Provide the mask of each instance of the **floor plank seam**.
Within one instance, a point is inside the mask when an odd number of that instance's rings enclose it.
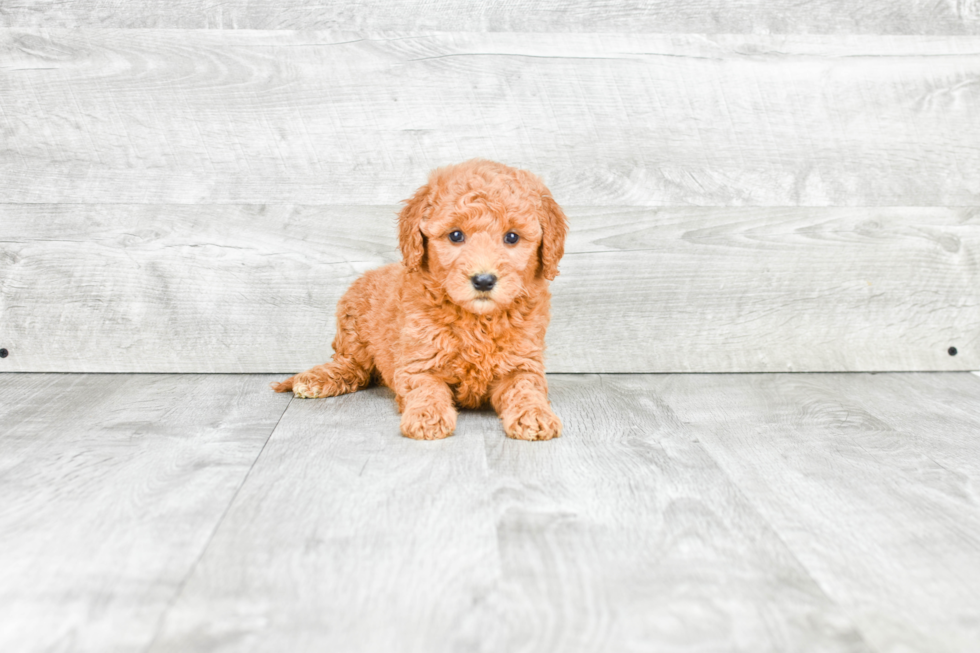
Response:
[[[154,648],[160,636],[167,617],[178,600],[183,593],[187,583],[194,573],[213,541],[220,528],[256,466],[271,439],[274,435],[294,399],[291,395],[279,417],[246,473],[244,475],[241,482],[234,492],[203,546],[169,601],[166,607],[162,610],[152,637],[141,653],[147,653]]]
[[[743,489],[736,479],[711,452],[699,437],[695,436],[695,442],[728,480],[733,488],[744,502],[746,506],[750,506],[760,521],[768,527],[776,539],[792,557],[813,584],[821,591],[828,601],[837,607],[843,615],[848,613],[847,606],[841,603],[838,597],[833,595],[814,575],[812,571],[797,554],[773,523],[756,507],[755,503]],[[853,623],[855,632],[860,635],[861,642],[866,646],[868,651],[876,653],[880,650],[871,644],[866,634],[859,624]]]

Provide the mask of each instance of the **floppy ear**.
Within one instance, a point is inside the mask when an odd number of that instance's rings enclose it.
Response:
[[[403,257],[403,262],[410,272],[417,270],[422,264],[425,253],[425,244],[424,237],[421,231],[421,224],[430,209],[430,188],[427,184],[417,190],[413,197],[405,201],[405,205],[399,215],[399,244]]]
[[[548,195],[543,195],[542,200],[543,212],[541,222],[543,233],[541,245],[539,251],[542,276],[548,280],[552,280],[559,274],[558,264],[564,253],[564,243],[568,227],[566,216],[556,202]]]

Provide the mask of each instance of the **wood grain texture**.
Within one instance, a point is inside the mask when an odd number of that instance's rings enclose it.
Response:
[[[499,574],[499,559],[489,498],[483,438],[476,434],[427,443],[401,437],[393,394],[377,388],[330,400],[294,400],[193,574],[169,612],[150,652],[341,651],[423,651],[468,649],[454,641],[462,621],[482,601]]]
[[[523,651],[546,652],[628,650],[869,651],[848,618],[824,594],[700,447],[676,436],[678,427],[630,382],[552,376],[555,407],[571,427],[562,439],[540,447],[506,440],[493,413],[464,411],[455,436],[443,442],[421,443],[400,438],[392,395],[380,389],[329,400],[294,401],[167,618],[151,651]]]
[[[672,372],[964,370],[980,368],[980,212],[975,209],[878,208],[658,209],[567,207],[571,225],[561,274],[552,285],[554,299],[547,363],[552,372]],[[11,353],[0,361],[1,371],[295,372],[330,359],[336,302],[352,281],[366,270],[400,258],[395,241],[395,207],[111,205],[0,205],[0,345]]]
[[[976,37],[409,33],[383,34],[223,30],[7,29],[0,31],[0,202],[392,204],[408,196],[433,167],[481,155],[530,169],[541,175],[564,205],[942,206],[980,204],[980,84],[980,40]]]
[[[35,651],[141,651],[148,645],[163,613],[202,551],[290,399],[267,392],[268,378],[256,377],[4,374],[0,376],[0,612],[0,650],[28,653]]]
[[[946,374],[549,376],[553,405],[566,424],[563,438],[542,444],[509,441],[491,412],[464,411],[449,441],[422,443],[401,438],[391,392],[378,388],[338,398],[301,401],[270,393],[262,376],[0,374],[0,648],[5,651],[379,651],[575,652],[624,651],[841,651],[972,652],[979,637],[980,443],[980,379],[970,373]]]
[[[980,214],[974,210],[880,209],[689,210],[594,214],[579,224],[592,243],[579,255],[570,255],[553,287],[556,308],[548,336],[553,371],[692,372],[914,370],[972,370],[980,362]],[[949,346],[957,346],[958,356],[948,355]]]
[[[591,651],[871,651],[849,617],[828,598],[700,444],[688,436],[686,427],[639,376],[579,376],[549,376],[553,406],[566,425],[561,439],[534,448],[503,438],[491,428],[494,416],[483,414],[489,471],[496,512],[501,575],[497,591],[482,605],[481,631],[497,635],[469,650],[542,652]]]
[[[828,389],[843,394],[868,412],[893,425],[893,430],[877,434],[877,450],[887,450],[890,459],[914,476],[915,482],[925,492],[938,492],[970,503],[974,500],[980,476],[980,439],[977,434],[980,421],[980,382],[975,376],[967,374],[907,374],[903,375],[883,375],[870,384],[864,376],[838,375],[818,379]]]
[[[633,0],[592,0],[588,2],[507,0],[476,6],[455,0],[396,2],[389,0],[326,2],[322,0],[232,0],[211,4],[181,0],[143,0],[137,4],[123,0],[8,0],[0,10],[0,27],[70,27],[296,29],[589,32],[773,33],[976,34],[980,29],[980,6],[973,0],[901,0],[855,3],[844,0],[821,0],[802,3],[789,0],[696,0],[644,3]]]
[[[873,648],[878,651],[971,652],[980,638],[980,499],[976,461],[980,451],[975,410],[969,435],[963,413],[936,420],[936,388],[920,391],[923,377],[808,375],[687,376],[644,377],[650,388],[668,405],[767,520],[820,586],[846,609]],[[975,377],[942,375],[942,387],[979,389]]]

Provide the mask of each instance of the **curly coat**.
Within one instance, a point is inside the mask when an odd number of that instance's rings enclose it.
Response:
[[[456,426],[456,406],[475,408],[491,405],[497,412],[509,437],[528,440],[542,440],[560,436],[562,424],[550,407],[544,367],[545,332],[549,319],[550,296],[547,282],[557,276],[567,230],[566,217],[537,175],[483,159],[436,169],[399,213],[399,242],[403,260],[366,273],[354,283],[339,302],[333,360],[272,386],[278,392],[292,391],[296,397],[327,397],[353,392],[377,381],[393,389],[401,415],[401,433],[413,439],[439,439],[450,435]]]

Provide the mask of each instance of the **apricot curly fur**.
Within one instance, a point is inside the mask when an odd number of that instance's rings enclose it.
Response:
[[[540,179],[531,173],[486,160],[473,160],[433,171],[428,181],[405,204],[399,215],[399,244],[404,260],[368,272],[352,284],[337,306],[337,329],[332,360],[271,386],[278,392],[292,391],[296,397],[327,397],[353,392],[377,381],[393,389],[401,415],[401,433],[415,439],[441,439],[453,433],[458,407],[475,408],[490,405],[497,411],[508,437],[540,441],[560,436],[562,423],[550,408],[544,365],[544,337],[550,314],[548,282],[557,275],[567,229],[567,218]],[[472,279],[477,275],[493,275],[497,280],[490,291],[479,291]],[[449,238],[456,230],[464,235],[461,243]],[[518,236],[515,244],[504,239],[511,231]]]

